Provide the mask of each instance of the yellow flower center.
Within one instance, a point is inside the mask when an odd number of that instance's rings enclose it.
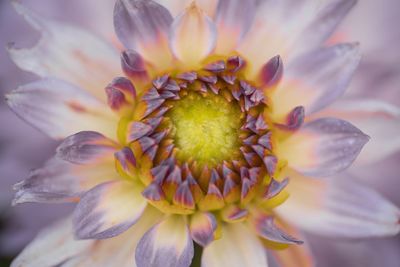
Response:
[[[174,137],[176,146],[178,148],[177,157],[180,161],[191,159],[195,160],[201,165],[214,166],[224,160],[229,160],[238,152],[239,142],[238,134],[241,123],[241,113],[238,106],[228,102],[223,97],[216,95],[210,95],[204,97],[196,93],[190,93],[181,100],[176,103],[172,109],[166,116],[171,118],[172,124],[172,133]]]

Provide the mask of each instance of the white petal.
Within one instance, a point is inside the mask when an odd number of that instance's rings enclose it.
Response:
[[[69,218],[68,219],[46,229],[39,233],[37,237],[24,249],[12,263],[10,267],[51,267],[56,266],[72,257],[74,257],[85,251],[94,241],[75,241],[72,234],[72,225]]]
[[[274,93],[271,101],[275,103],[273,112],[275,117],[279,118],[284,116],[295,107],[300,106],[304,106],[306,114],[312,113],[322,109],[330,104],[338,98],[345,92],[358,65],[360,60],[360,52],[357,44],[340,44],[326,48],[321,48],[297,58],[285,69],[285,73],[283,79],[277,89]]]
[[[314,233],[336,237],[358,238],[388,236],[395,235],[400,232],[400,210],[395,206],[375,191],[356,181],[350,177],[336,177],[331,181],[320,180],[312,179],[293,174],[288,189],[291,197],[284,203],[280,206],[276,208],[278,214],[301,229]]]
[[[181,216],[172,215],[148,231],[139,242],[136,251],[136,263],[138,267],[189,267],[194,253],[193,242],[190,237],[188,228],[184,217]]]
[[[46,134],[54,138],[62,138],[77,132],[86,130],[97,131],[104,134],[114,139],[116,135],[117,117],[109,110],[107,106],[86,92],[70,84],[60,80],[52,78],[47,78],[24,85],[6,95],[7,102],[12,110],[19,116]]]
[[[281,143],[277,151],[279,158],[286,159],[290,167],[308,176],[329,176],[344,170],[350,166],[359,154],[362,148],[370,138],[354,126],[347,122],[339,119],[329,118],[322,118],[307,123],[289,138]]]
[[[15,8],[33,27],[41,32],[42,36],[38,43],[32,49],[16,49],[10,46],[9,51],[12,59],[21,69],[32,72],[42,77],[51,76],[57,77],[68,81],[79,86],[105,102],[106,98],[104,91],[104,86],[120,73],[119,58],[118,52],[111,46],[95,36],[83,30],[70,25],[44,19],[30,11],[17,1],[13,1]]]
[[[177,17],[175,19],[171,26],[170,37],[170,46],[173,53],[179,60],[190,66],[196,66],[200,64],[202,59],[204,59],[214,48],[216,44],[217,34],[217,29],[211,18],[207,16],[203,10],[202,10],[193,2],[191,6],[187,8],[184,12]]]
[[[257,267],[268,267],[266,252],[261,243],[253,232],[242,223],[236,223],[234,224],[228,224],[222,227],[222,238],[213,242],[204,249],[202,259],[202,267],[219,267],[223,266],[236,267],[242,267],[246,266]]]
[[[233,51],[238,45],[241,40],[249,29],[253,21],[256,11],[256,1],[254,0],[240,1],[242,0],[219,0],[218,3],[216,15],[215,22],[217,26],[218,34],[218,40],[216,50],[216,54],[227,54]]]
[[[135,183],[124,181],[114,181],[99,185],[89,191],[82,196],[74,212],[74,226],[76,236],[80,239],[101,239],[113,237],[120,234],[125,231],[138,221],[147,205],[147,201],[141,196],[142,187]]]
[[[357,160],[355,164],[369,164],[385,158],[400,150],[400,110],[398,107],[382,101],[369,99],[349,99],[345,100],[342,100],[335,103],[325,111],[317,115],[319,116],[324,116],[328,115],[344,119],[352,123],[371,137],[371,139],[366,145]]]

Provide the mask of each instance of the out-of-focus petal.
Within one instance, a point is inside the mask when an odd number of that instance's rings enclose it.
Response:
[[[218,267],[222,266],[239,267],[247,266],[256,267],[267,267],[267,256],[264,248],[260,241],[253,232],[242,223],[236,223],[234,224],[227,224],[222,227],[222,238],[214,241],[204,249],[202,259],[202,267]]]
[[[170,46],[173,53],[179,60],[190,66],[196,66],[215,48],[217,37],[217,30],[214,23],[201,8],[197,6],[194,1],[184,12],[177,17],[175,19],[171,26],[169,40],[170,38]]]
[[[193,1],[194,0],[154,0],[157,2],[166,7],[171,13],[171,14],[175,17],[184,11],[184,9],[188,7]],[[196,0],[196,4],[203,10],[206,12],[209,17],[213,17],[215,13],[217,6],[218,1],[216,0]]]
[[[298,246],[292,245],[287,248],[281,250],[275,249],[269,251],[275,259],[279,264],[279,266],[288,267],[314,267],[315,265],[314,257],[311,253],[310,248],[308,248],[306,244],[302,244],[304,245]]]
[[[192,239],[196,242],[202,246],[206,246],[211,242],[214,240],[214,233],[217,227],[217,222],[214,215],[211,213],[204,213],[200,212],[191,216],[190,223],[190,231]]]
[[[166,67],[171,59],[171,55],[169,51],[167,38],[168,30],[173,19],[170,13],[166,8],[152,0],[117,0],[114,10],[114,24],[115,30],[119,38],[126,48],[135,50],[141,54],[148,62],[154,63],[157,68]]]
[[[49,267],[56,266],[72,257],[78,255],[84,251],[90,246],[92,245],[93,241],[76,241],[71,233],[72,229],[72,226],[69,218],[64,221],[58,223],[41,232],[23,251],[12,263],[10,267],[23,267],[27,266],[34,267]]]
[[[218,34],[218,39],[216,48],[215,52],[218,54],[226,54],[232,52],[236,48],[243,37],[249,29],[253,21],[256,11],[256,7],[255,0],[249,0],[245,1],[239,0],[219,0],[216,13],[215,22],[217,26]]]
[[[377,237],[395,235],[400,232],[400,210],[390,202],[373,190],[358,182],[349,177],[336,177],[331,181],[320,180],[312,179],[293,174],[288,189],[290,194],[290,198],[280,206],[276,208],[277,213],[283,218],[293,224],[302,229],[313,233],[335,237],[354,238]]]
[[[288,161],[289,166],[303,174],[309,176],[329,176],[344,170],[350,166],[356,158],[365,144],[366,144],[370,138],[357,128],[348,122],[339,119],[331,118],[322,118],[307,123],[290,137],[279,145],[278,150],[279,157]]]
[[[119,176],[114,167],[115,163],[113,157],[93,164],[81,165],[75,165],[55,157],[49,160],[42,168],[34,170],[30,173],[29,177],[21,182],[17,183],[13,188],[17,191],[13,203],[18,204],[28,202],[42,202],[49,203],[72,202],[77,201],[82,194],[91,188],[103,182],[118,179]]]
[[[118,52],[110,45],[88,32],[73,26],[52,21],[46,20],[35,14],[17,1],[13,1],[16,10],[36,29],[41,32],[42,36],[38,43],[33,48],[27,49],[17,49],[12,46],[8,49],[12,59],[21,69],[32,72],[42,77],[53,76],[69,81],[88,91],[99,99],[105,102],[106,98],[103,88],[106,84],[120,73],[120,68],[118,60]]]
[[[341,44],[326,48],[322,48],[302,56],[294,60],[285,70],[285,75],[279,86],[271,97],[274,104],[273,116],[281,117],[297,106],[304,106],[306,114],[312,113],[322,109],[334,101],[344,93],[350,82],[351,78],[359,63],[360,59],[360,52],[357,44]]]
[[[344,119],[352,123],[356,126],[361,129],[367,134],[371,136],[371,140],[367,143],[360,155],[357,159],[356,164],[361,165],[366,164],[370,164],[391,155],[400,150],[400,108],[382,101],[369,99],[345,99],[335,103],[326,110],[316,114],[319,116],[332,116]]]
[[[177,216],[171,215],[163,221],[149,230],[140,240],[136,249],[136,264],[141,267],[189,267],[194,253],[193,242],[189,234],[189,230],[186,224],[185,218],[182,216]]]
[[[333,33],[336,29],[339,24],[356,4],[358,0],[333,0],[329,1],[325,1],[328,3],[320,7],[316,15],[309,24],[295,41],[298,49],[295,50],[297,54],[314,49],[324,43]]]
[[[114,181],[99,185],[87,192],[81,199],[74,212],[74,221],[75,235],[80,239],[101,239],[113,237],[120,234],[137,222],[147,205],[147,201],[142,197],[141,193],[142,187],[135,183],[126,181]]]
[[[109,110],[107,106],[86,92],[70,84],[60,80],[52,78],[47,78],[24,85],[6,95],[7,102],[11,109],[19,116],[49,136],[55,138],[62,138],[77,132],[87,130],[91,130],[100,132],[114,139],[116,135],[117,117]]]

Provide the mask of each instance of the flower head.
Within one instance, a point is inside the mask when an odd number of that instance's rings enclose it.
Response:
[[[177,12],[174,0],[167,2],[171,10],[152,0],[117,0],[114,11],[115,31],[125,48],[121,55],[121,63],[124,76],[116,74],[101,94],[94,88],[97,99],[68,83],[49,78],[21,87],[8,95],[8,103],[14,111],[54,137],[68,135],[61,119],[74,114],[83,119],[78,121],[70,120],[72,130],[84,130],[67,137],[57,149],[56,156],[41,169],[35,170],[29,178],[17,184],[15,203],[77,201],[72,221],[76,238],[102,241],[77,242],[71,255],[63,255],[55,264],[67,261],[73,265],[106,263],[105,254],[130,248],[128,255],[135,253],[136,266],[190,266],[195,252],[194,243],[203,248],[202,266],[268,266],[264,247],[276,249],[304,243],[291,235],[298,233],[285,220],[302,213],[302,210],[275,209],[288,198],[287,188],[292,176],[328,176],[344,170],[354,161],[369,137],[350,123],[340,119],[318,117],[318,112],[343,94],[360,59],[358,44],[340,44],[328,47],[320,47],[355,1],[334,1],[321,7],[312,1],[296,4],[291,1],[260,2],[228,0],[191,2]],[[107,64],[113,53],[111,47],[100,45],[97,39],[91,39],[96,48],[85,42],[90,55],[101,60],[94,61],[74,49],[73,54],[88,70],[100,75],[95,79],[104,80],[102,73],[115,74],[112,64]],[[11,48],[11,55],[19,65],[29,69],[27,58],[50,46],[44,36],[44,41],[28,52]],[[392,227],[391,233],[398,232],[398,209],[381,199],[386,206],[383,216]],[[60,33],[21,6],[16,4],[17,9],[50,35]],[[88,84],[92,79],[78,73],[73,74],[75,83]],[[14,266],[20,266],[30,252],[28,248],[15,262]],[[57,73],[59,69],[46,70],[47,65],[41,62],[42,72]],[[52,118],[43,118],[44,109],[51,110]],[[95,249],[97,243],[109,250]],[[107,101],[109,110],[102,108]],[[81,38],[90,39],[82,32]],[[288,62],[283,72],[283,62]]]

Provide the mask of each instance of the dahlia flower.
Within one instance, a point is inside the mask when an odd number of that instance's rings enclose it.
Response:
[[[335,116],[365,120],[365,116],[395,113],[394,109],[371,102],[356,106],[347,103],[331,104],[344,93],[361,59],[357,43],[345,43],[323,46],[340,21],[356,2],[340,0],[321,3],[314,1],[242,1],[236,0],[192,1],[116,0],[113,25],[120,42],[113,40],[113,44],[122,50],[120,58],[123,74],[119,71],[119,52],[112,46],[86,31],[41,18],[17,2],[14,6],[32,25],[43,33],[42,38],[33,49],[9,48],[11,57],[20,68],[43,76],[41,80],[21,86],[6,96],[8,104],[16,114],[54,138],[65,138],[45,166],[32,172],[27,179],[15,185],[15,204],[27,202],[77,202],[73,216],[45,230],[15,259],[12,266],[196,266],[201,261],[201,266],[268,266],[266,250],[271,250],[282,266],[311,266],[312,258],[300,236],[299,229],[326,235],[357,238],[371,236],[396,235],[399,231],[400,210],[383,197],[350,177],[334,177],[349,167],[369,140],[368,136],[352,124]],[[393,150],[375,148],[363,153],[365,160],[386,155]]]

